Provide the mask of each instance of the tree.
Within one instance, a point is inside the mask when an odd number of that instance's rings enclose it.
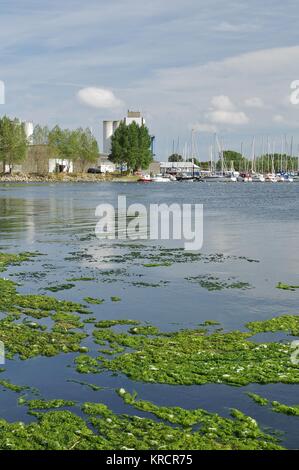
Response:
[[[297,171],[298,167],[298,157],[291,156],[286,154],[281,154],[275,153],[274,155],[272,154],[261,155],[261,156],[257,158],[255,164],[257,171],[270,173],[273,171],[277,173],[280,172]]]
[[[143,169],[147,169],[152,161],[153,161],[152,148],[152,139],[146,126],[142,125],[139,129],[139,159],[138,163],[139,167]]]
[[[71,139],[71,131],[67,129],[63,130],[57,124],[49,133],[48,141],[51,152],[53,156],[57,158],[69,160],[73,156],[74,152],[74,143]]]
[[[89,163],[93,163],[97,161],[99,154],[98,144],[96,140],[89,129],[85,129],[79,128],[72,131],[68,129],[62,129],[58,126],[55,126],[49,134],[49,145],[53,156],[60,159],[69,161],[78,161],[82,172],[83,172],[86,164]]]
[[[83,172],[87,163],[94,163],[98,160],[99,156],[99,151],[98,144],[96,140],[88,128],[84,130],[82,129],[75,130],[72,136],[75,154],[74,155],[74,159],[78,161],[80,165],[82,173]]]
[[[121,167],[129,161],[129,133],[126,125],[124,121],[122,121],[112,137],[111,142],[112,151],[111,152],[110,159],[116,164],[120,165]]]
[[[235,171],[244,171],[249,169],[248,166],[248,160],[247,160],[243,157],[241,153],[235,151],[229,150],[227,150],[223,152],[224,167],[226,170],[230,170],[232,166],[233,167]],[[221,162],[220,159],[217,163],[217,170],[221,169]]]
[[[182,156],[176,153],[172,154],[168,159],[168,162],[183,162],[183,160]]]
[[[151,144],[152,140],[147,127],[143,125],[139,126],[134,122],[128,126],[122,121],[112,137],[112,149],[110,158],[115,164],[126,165],[128,169],[135,171],[139,169],[143,169],[148,168],[149,165],[153,160],[151,149]]]
[[[47,126],[43,127],[39,125],[38,125],[36,126],[35,126],[32,137],[32,141],[34,145],[47,145],[49,141],[49,129]]]
[[[9,167],[9,172],[11,172],[14,164],[21,163],[25,158],[27,154],[27,148],[28,144],[25,131],[25,126],[17,119],[10,119],[5,115],[0,121],[0,159],[3,164],[3,172],[5,172],[6,165],[10,166]]]

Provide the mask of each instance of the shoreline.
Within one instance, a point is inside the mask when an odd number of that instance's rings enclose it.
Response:
[[[75,183],[92,182],[96,183],[103,182],[117,182],[134,183],[138,181],[139,176],[117,175],[112,175],[90,174],[59,174],[37,175],[27,175],[23,174],[15,175],[4,175],[0,176],[0,184],[3,183]]]

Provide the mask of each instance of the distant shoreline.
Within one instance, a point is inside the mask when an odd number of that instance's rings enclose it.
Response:
[[[96,183],[105,182],[120,182],[133,183],[138,181],[139,176],[117,175],[86,174],[59,174],[37,175],[4,175],[0,176],[0,184],[5,183],[75,183],[92,182]]]

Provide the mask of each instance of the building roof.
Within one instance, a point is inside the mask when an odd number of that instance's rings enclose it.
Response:
[[[199,170],[199,167],[195,164],[191,162],[186,162],[182,161],[184,162],[160,162],[161,169],[162,168],[176,168],[174,169],[181,168],[191,168],[189,169],[198,168]]]

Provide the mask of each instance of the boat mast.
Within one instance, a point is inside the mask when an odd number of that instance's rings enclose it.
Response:
[[[252,146],[252,157],[251,155],[252,163],[252,172],[255,172],[256,170],[255,153],[255,136],[253,137]]]
[[[262,136],[262,153],[261,164],[261,168],[259,168],[259,172],[261,170],[262,175],[264,172],[264,155],[265,151],[264,142],[265,144],[264,140],[264,136]]]
[[[276,143],[274,139],[272,149],[272,174],[275,174],[275,145]]]

